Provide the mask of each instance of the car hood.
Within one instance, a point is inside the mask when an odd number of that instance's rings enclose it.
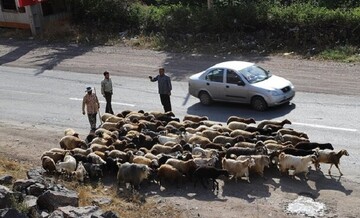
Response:
[[[263,81],[256,83],[250,85],[252,85],[256,87],[270,90],[279,89],[281,89],[287,86],[292,86],[291,82],[281,77],[274,75],[271,76],[271,77]]]
[[[200,78],[204,72],[203,70],[202,72],[200,72],[190,76],[189,79],[192,80],[196,80]]]

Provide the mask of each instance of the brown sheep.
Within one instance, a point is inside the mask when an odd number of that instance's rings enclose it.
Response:
[[[292,124],[291,121],[287,120],[289,119],[285,119],[281,121],[269,120],[265,120],[259,123],[257,127],[260,128],[264,128],[266,124],[267,125],[275,125],[283,127],[286,124]]]
[[[255,124],[257,122],[253,119],[255,118],[244,118],[236,116],[230,116],[227,120],[227,124],[228,124],[233,121],[243,122],[244,123],[251,124],[251,123]]]
[[[157,144],[153,146],[150,151],[151,153],[156,155],[161,153],[166,154],[172,153],[178,151],[180,151],[180,153],[183,149],[181,145],[180,144],[176,144],[174,147],[170,147],[158,144]]]
[[[185,115],[183,119],[183,121],[188,120],[192,121],[193,122],[199,122],[204,120],[208,120],[208,117],[207,116],[203,116],[191,115],[187,114],[189,115]]]
[[[42,165],[43,169],[50,173],[57,172],[55,162],[51,157],[47,156],[43,156],[41,159],[42,161]]]
[[[172,166],[168,164],[164,164],[159,167],[157,174],[160,186],[164,180],[168,181],[172,183],[176,183],[177,187],[179,182],[183,182],[184,178],[184,176],[179,170]]]
[[[79,137],[71,136],[65,136],[61,138],[60,143],[60,147],[63,149],[67,150],[71,150],[75,148],[87,148],[87,145],[85,141],[78,138]]]
[[[109,146],[98,144],[92,144],[90,147],[92,151],[100,151],[102,152],[114,150],[116,148],[113,145]]]

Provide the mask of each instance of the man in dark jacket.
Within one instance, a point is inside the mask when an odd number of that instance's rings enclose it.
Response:
[[[164,111],[167,112],[172,110],[171,105],[170,97],[172,88],[171,81],[169,76],[165,75],[165,69],[163,68],[159,68],[159,75],[153,78],[152,76],[149,76],[150,81],[153,82],[158,81],[158,91],[160,95],[160,99],[162,104],[164,108]]]

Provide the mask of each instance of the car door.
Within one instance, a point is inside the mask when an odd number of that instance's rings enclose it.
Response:
[[[245,103],[249,102],[249,91],[247,86],[238,73],[237,73],[233,70],[228,69],[229,70],[226,70],[225,78],[226,76],[225,85],[225,97],[227,101]]]
[[[216,69],[211,69],[206,73],[205,77],[205,81],[204,87],[209,93],[213,99],[214,100],[223,100],[224,96],[224,69],[220,68],[214,68]]]

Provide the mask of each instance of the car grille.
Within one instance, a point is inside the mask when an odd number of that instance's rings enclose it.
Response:
[[[284,93],[286,93],[290,91],[291,89],[291,87],[289,86],[287,86],[281,89],[283,92]]]

